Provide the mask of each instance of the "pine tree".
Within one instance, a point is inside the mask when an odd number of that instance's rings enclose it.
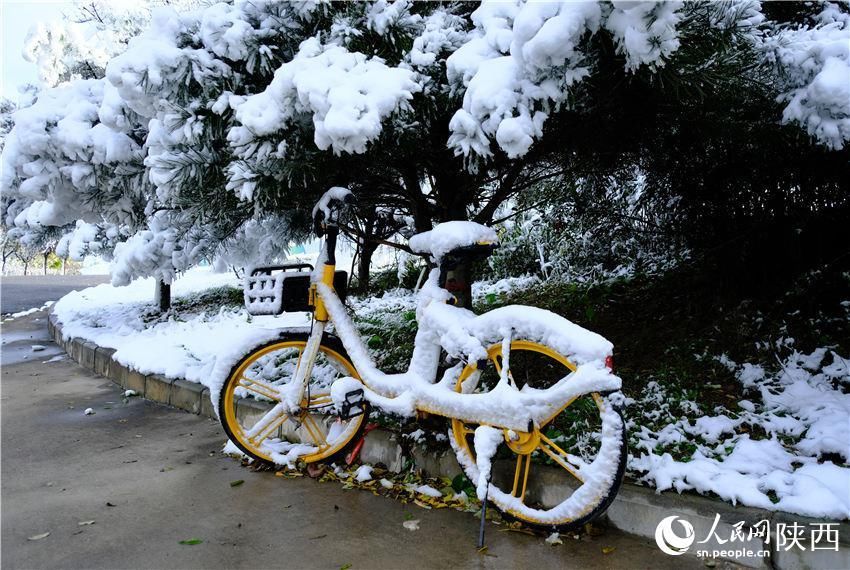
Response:
[[[814,185],[833,196],[838,152],[848,139],[848,106],[840,80],[848,65],[847,52],[831,48],[850,37],[846,8],[829,3],[794,8],[763,8],[757,1],[587,3],[559,2],[415,3],[410,1],[355,3],[265,3],[244,0],[180,11],[167,7],[153,10],[151,24],[106,61],[98,59],[91,79],[77,79],[79,68],[66,64],[63,36],[43,35],[45,51],[69,81],[42,93],[30,112],[23,112],[3,151],[5,222],[23,233],[41,225],[76,228],[59,246],[75,252],[115,250],[114,282],[150,275],[166,283],[199,260],[220,258],[239,265],[284,256],[288,242],[306,235],[312,203],[331,185],[348,185],[362,198],[355,233],[364,267],[375,244],[400,233],[428,230],[434,222],[469,218],[486,223],[509,215],[504,206],[546,181],[563,179],[590,200],[614,180],[644,175],[654,208],[680,196],[685,219],[713,223],[700,206],[723,207],[709,198],[720,189],[750,208],[764,193],[753,175],[736,195],[733,180],[722,180],[723,142],[745,150],[751,132],[767,143],[791,140],[825,166]],[[56,144],[75,125],[73,144]],[[274,240],[256,239],[261,231],[277,232]],[[704,173],[722,177],[720,182],[699,179]],[[704,131],[728,123],[736,130]],[[102,20],[98,32],[114,25]],[[263,244],[252,253],[246,243]]]

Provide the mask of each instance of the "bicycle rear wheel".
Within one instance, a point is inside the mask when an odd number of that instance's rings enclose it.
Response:
[[[219,402],[219,416],[229,439],[243,452],[255,460],[278,464],[291,464],[296,458],[308,463],[331,459],[342,452],[363,428],[368,412],[345,420],[333,413],[333,403],[330,396],[330,386],[336,379],[346,376],[360,378],[338,339],[326,336],[322,341],[308,384],[308,389],[299,413],[294,415],[277,409],[279,398],[276,387],[285,385],[292,381],[297,364],[307,343],[308,335],[299,333],[257,347],[234,366],[223,386]]]
[[[609,399],[598,393],[590,393],[575,399],[527,433],[504,431],[504,438],[493,458],[489,500],[507,516],[533,526],[560,531],[579,527],[602,514],[613,500],[621,484],[627,459],[626,434],[622,418]],[[509,376],[515,389],[545,390],[562,381],[568,382],[576,367],[569,359],[543,344],[527,340],[513,340],[510,345]],[[489,392],[499,380],[502,361],[502,343],[488,347],[488,363],[479,370],[478,364],[466,365],[457,382],[456,392]],[[473,441],[476,425],[453,419],[449,436],[460,463],[471,480],[476,481],[479,475]]]

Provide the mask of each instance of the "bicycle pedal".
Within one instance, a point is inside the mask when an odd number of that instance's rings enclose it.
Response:
[[[366,403],[363,389],[358,389],[346,393],[341,408],[340,419],[347,420],[365,413]]]

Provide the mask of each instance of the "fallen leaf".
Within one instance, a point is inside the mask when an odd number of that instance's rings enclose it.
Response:
[[[114,507],[117,505],[110,503],[112,502],[106,502],[106,506],[110,507]]]
[[[553,532],[546,538],[545,542],[550,545],[554,546],[555,545],[560,545],[564,543],[560,538],[559,532]]]
[[[275,476],[278,477],[283,477],[285,476],[284,472],[280,471],[276,471],[278,472],[275,472]]]
[[[349,570],[352,566],[351,562],[343,565],[340,568],[340,570]]]
[[[416,519],[412,520],[408,520],[403,522],[403,527],[410,531],[415,531],[420,529],[419,524],[420,520],[419,519]]]
[[[316,540],[327,537],[327,534],[323,534],[312,537],[310,537],[310,540]]]
[[[192,539],[188,539],[179,541],[179,544],[184,545],[195,545],[203,543],[203,540],[198,538],[190,538]]]
[[[34,541],[36,540],[40,540],[50,535],[50,532],[47,532],[39,534],[28,537],[28,540]]]
[[[487,552],[488,548],[489,547],[485,545],[477,550],[479,554],[484,554]]]
[[[94,520],[89,520],[87,521],[82,521],[78,522],[78,526],[86,526],[90,525],[95,524],[96,521]]]
[[[602,549],[602,553],[607,555],[615,551],[617,549],[614,547],[603,547]]]
[[[230,482],[230,486],[232,487],[236,487],[241,485],[244,484],[245,481],[240,479],[241,480],[235,480]]]

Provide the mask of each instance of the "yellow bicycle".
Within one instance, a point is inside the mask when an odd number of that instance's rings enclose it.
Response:
[[[253,459],[283,465],[328,461],[344,451],[363,429],[370,406],[386,412],[408,416],[424,413],[445,417],[450,423],[448,437],[458,460],[482,500],[488,500],[503,512],[528,524],[559,530],[585,524],[605,511],[621,484],[627,455],[625,426],[619,411],[621,379],[611,371],[612,345],[608,340],[550,312],[529,306],[507,306],[479,315],[459,306],[447,287],[455,267],[474,258],[485,258],[497,246],[494,230],[472,222],[448,222],[410,239],[411,250],[427,255],[435,265],[419,294],[416,314],[418,326],[410,366],[404,374],[386,374],[377,369],[344,306],[345,274],[334,267],[339,210],[353,198],[347,189],[332,188],[314,209],[319,234],[326,239],[315,271],[304,265],[258,268],[246,276],[245,301],[251,313],[268,314],[302,310],[313,311],[312,328],[282,331],[280,338],[254,348],[233,367],[219,394],[219,417],[232,443]]]

